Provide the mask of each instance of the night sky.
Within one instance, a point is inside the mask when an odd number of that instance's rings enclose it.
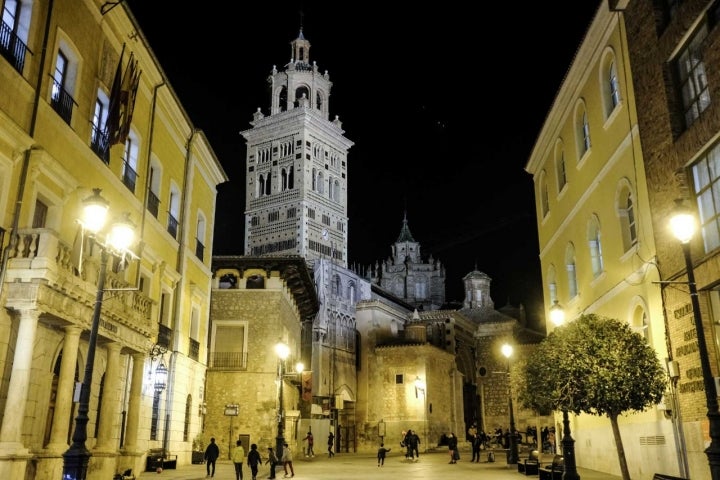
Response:
[[[275,64],[281,70],[290,59],[290,42],[297,37],[302,24],[304,36],[311,44],[310,57],[333,83],[330,100],[330,118],[339,115],[347,138],[356,143],[348,152],[349,206],[349,265],[366,265],[388,258],[406,213],[411,231],[424,252],[445,264],[447,301],[463,299],[462,277],[476,268],[492,277],[491,294],[496,307],[523,302],[532,323],[536,323],[543,304],[532,177],[523,170],[546,115],[597,8],[605,2],[567,1],[550,5],[539,2],[469,2],[449,1],[403,6],[387,2],[320,2],[304,1],[209,2],[192,6],[145,0],[126,0],[196,128],[204,131],[231,181],[219,186],[213,254],[243,254],[243,231],[245,142],[239,132],[247,128],[257,107],[269,115],[270,98],[266,80]]]

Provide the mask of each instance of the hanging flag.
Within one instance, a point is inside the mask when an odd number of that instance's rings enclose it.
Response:
[[[310,402],[312,401],[312,372],[308,371],[301,372],[302,388],[302,397],[303,401]]]
[[[125,45],[123,45],[123,49],[121,53],[111,93],[107,124],[108,136],[110,145],[119,144],[124,144],[129,134],[134,108],[137,91],[141,72],[138,68],[138,62],[131,52],[129,61],[123,72],[122,68]]]
[[[108,110],[108,114],[105,126],[105,133],[109,141],[109,145],[112,145],[116,143],[117,133],[119,130],[119,120],[120,102],[122,83],[122,68],[125,45],[123,43],[123,48],[119,59],[110,93],[110,97]]]
[[[129,134],[134,108],[137,91],[141,72],[138,68],[138,61],[134,59],[134,54],[131,53],[129,62],[126,68],[121,88],[120,119],[117,143],[125,143]]]

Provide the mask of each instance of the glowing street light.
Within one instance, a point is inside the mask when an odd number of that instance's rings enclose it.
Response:
[[[508,394],[510,422],[509,441],[509,449],[507,457],[507,464],[517,464],[519,456],[518,449],[514,414],[512,396],[512,390],[510,378],[510,358],[513,354],[513,347],[506,343],[502,345],[501,350],[502,354],[507,358],[507,368]]]
[[[703,379],[709,425],[710,444],[705,450],[709,463],[712,480],[720,480],[720,414],[718,410],[717,394],[709,359],[706,341],[699,303],[698,294],[690,248],[690,241],[694,235],[697,225],[695,217],[689,209],[683,206],[681,200],[676,200],[676,210],[670,220],[670,227],[675,237],[681,242],[686,268],[697,341]]]
[[[75,427],[70,447],[63,455],[63,480],[85,480],[91,452],[86,448],[88,416],[95,355],[108,261],[110,255],[124,257],[129,251],[128,249],[134,240],[134,226],[129,219],[129,215],[125,214],[111,226],[110,230],[103,242],[99,236],[105,225],[110,204],[100,195],[101,189],[93,189],[93,195],[84,200],[84,207],[83,218],[79,220],[84,232],[88,233],[90,238],[100,249],[101,257],[96,296],[88,345],[87,358],[83,381],[81,387],[77,415],[75,419]]]
[[[562,478],[564,480],[581,480],[577,471],[574,444],[575,442],[571,435],[569,416],[567,408],[562,408],[563,420],[563,437],[561,441],[562,445],[564,472]],[[550,317],[552,322],[559,328],[565,321],[565,313],[563,308],[556,299],[550,309]]]

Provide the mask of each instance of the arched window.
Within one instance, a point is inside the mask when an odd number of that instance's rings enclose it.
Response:
[[[561,192],[567,183],[567,177],[565,157],[562,143],[558,142],[556,149],[555,159],[557,180],[557,184],[558,194]]]
[[[591,263],[592,272],[594,277],[597,277],[602,274],[603,270],[602,245],[601,242],[600,225],[598,217],[594,214],[588,223],[587,234]]]
[[[549,198],[547,182],[547,176],[544,170],[540,175],[539,186],[539,201],[541,209],[541,218],[545,218],[549,214],[550,210],[549,203]]]
[[[616,202],[616,209],[621,229],[621,236],[623,248],[623,252],[627,252],[636,245],[638,241],[633,196],[629,182],[623,181],[619,187]]]
[[[568,283],[568,294],[570,301],[578,295],[578,290],[576,266],[575,249],[573,244],[569,243],[566,248],[565,261]]]
[[[644,307],[644,301],[638,298],[637,304],[633,309],[631,317],[631,326],[633,330],[642,335],[648,342],[650,341],[649,320],[646,309]]]
[[[588,118],[584,103],[581,101],[577,107],[575,119],[576,131],[576,139],[578,151],[578,159],[581,160],[589,150],[591,146],[590,130]]]
[[[620,103],[620,89],[614,53],[611,49],[608,49],[603,60],[602,66],[600,70],[600,77],[603,111],[605,119],[609,118],[610,116]]]
[[[546,282],[547,282],[550,305],[554,304],[556,300],[559,301],[558,297],[557,288],[557,282],[555,266],[551,264],[548,269],[547,274]]]

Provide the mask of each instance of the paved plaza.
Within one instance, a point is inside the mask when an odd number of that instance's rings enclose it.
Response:
[[[377,461],[374,455],[345,453],[338,453],[334,458],[327,458],[327,454],[308,459],[300,457],[294,460],[295,479],[332,480],[401,480],[405,479],[424,480],[474,478],[500,480],[510,479],[521,480],[529,477],[517,472],[517,465],[507,465],[504,453],[497,453],[495,462],[487,463],[487,453],[483,451],[482,462],[470,464],[471,452],[461,450],[461,460],[454,464],[448,464],[449,460],[447,450],[439,449],[433,452],[421,453],[419,461],[413,462],[405,460],[403,452],[399,447],[390,451],[383,467],[377,467]],[[180,467],[176,470],[166,470],[159,474],[152,472],[141,473],[137,478],[144,480],[200,480],[206,478],[206,465],[190,465]],[[218,461],[214,479],[219,480],[235,480],[234,466],[228,459]],[[622,477],[580,468],[578,470],[581,480],[618,480]],[[263,465],[258,474],[257,480],[266,480],[269,475],[269,466]],[[243,464],[243,480],[252,480],[249,468]],[[553,456],[545,453],[541,459],[543,465],[551,462]],[[277,480],[285,478],[281,467],[276,474]],[[537,474],[528,478],[538,478]]]

